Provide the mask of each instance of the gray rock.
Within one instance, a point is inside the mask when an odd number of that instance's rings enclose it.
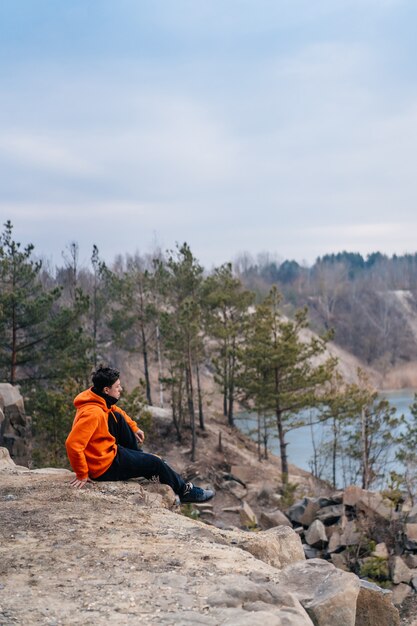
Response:
[[[404,542],[406,549],[413,550],[417,550],[417,523],[413,522],[407,522],[404,526],[404,533],[405,535]]]
[[[240,513],[240,519],[243,526],[248,527],[257,526],[258,524],[256,515],[250,506],[246,501],[243,501],[241,505]]]
[[[320,508],[317,502],[309,498],[306,497],[301,500],[297,502],[289,508],[288,512],[288,516],[290,520],[294,523],[302,524],[304,526],[309,526],[315,518],[315,514]]]
[[[337,505],[331,505],[320,509],[316,514],[316,518],[326,524],[332,524],[336,522],[343,514],[344,510],[344,506],[342,503]]]
[[[8,383],[0,383],[0,407],[1,411],[0,420],[0,446],[8,449],[11,457],[18,465],[28,466],[31,458],[31,420],[25,413],[23,399],[17,387],[15,387]]]
[[[343,572],[324,560],[314,559],[288,566],[280,575],[280,583],[289,592],[294,593],[312,619],[313,623],[319,626],[355,626],[356,603],[360,585],[359,580],[354,574]]]
[[[232,626],[239,624],[246,624],[250,626],[254,624],[276,624],[281,626],[310,626],[312,623],[298,600],[291,594],[272,583],[263,582],[259,583],[252,581],[241,575],[230,574],[222,577],[217,581],[220,589],[207,597],[206,604],[216,610],[226,606],[226,610],[243,608],[245,612],[233,612],[228,619],[224,620],[226,613],[221,611],[222,619],[220,623]]]
[[[408,585],[403,583],[399,583],[401,584],[395,586],[392,591],[392,601],[395,606],[400,606],[407,597],[412,593],[412,588]]]
[[[333,565],[339,569],[349,572],[350,571],[347,562],[345,555],[342,553],[335,553],[331,554],[330,559]]]
[[[391,578],[394,584],[405,583],[409,583],[412,576],[412,572],[407,566],[404,562],[400,556],[394,556],[390,561],[390,572]]]
[[[408,513],[406,519],[407,523],[409,523],[413,524],[417,523],[417,505],[414,505]]]
[[[375,546],[375,550],[372,552],[372,556],[388,559],[389,555],[389,553],[387,547],[385,543],[380,543]]]
[[[324,525],[320,520],[315,520],[308,529],[305,534],[305,539],[308,544],[313,547],[318,548],[323,548],[328,542],[326,533]]]
[[[355,626],[399,626],[400,620],[398,609],[393,605],[392,598],[392,592],[386,589],[382,589],[375,584],[361,579],[359,595],[357,600],[356,617]]]
[[[269,529],[277,526],[284,525],[291,527],[291,523],[284,513],[278,509],[268,512],[266,511],[261,512],[260,521],[261,526],[265,529]]]
[[[268,530],[255,533],[239,533],[234,540],[235,545],[247,551],[260,560],[279,569],[281,569],[289,564],[300,560],[304,561],[305,557],[301,541],[298,535],[290,528],[286,526],[279,526]],[[228,537],[232,538],[234,534],[230,533]]]

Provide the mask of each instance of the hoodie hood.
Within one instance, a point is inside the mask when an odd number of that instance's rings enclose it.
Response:
[[[75,397],[74,402],[74,406],[78,409],[82,408],[85,404],[96,405],[104,411],[108,413],[110,409],[108,409],[105,400],[103,398],[92,391],[92,387],[82,392]]]

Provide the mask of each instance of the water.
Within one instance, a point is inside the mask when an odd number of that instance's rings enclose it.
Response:
[[[310,463],[313,456],[313,449],[311,427],[306,426],[289,432],[286,437],[286,441],[288,442],[287,451],[289,462],[306,471],[311,471]],[[411,415],[409,406],[413,403],[416,390],[409,389],[394,391],[385,391],[380,393],[380,397],[387,399],[396,409],[398,415],[403,415],[407,418]],[[251,430],[256,429],[257,423],[256,415],[249,413],[240,413],[237,417],[236,424],[246,435]],[[315,443],[319,444],[323,435],[324,426],[321,424],[316,424],[313,428]],[[274,454],[279,455],[279,443],[277,439],[271,437],[269,440],[269,448]],[[252,438],[256,440],[256,434],[252,434]],[[400,467],[392,467],[398,471]]]

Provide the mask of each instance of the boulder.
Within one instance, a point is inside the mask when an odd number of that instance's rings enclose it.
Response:
[[[406,564],[410,569],[417,569],[417,554],[404,554],[402,558]]]
[[[392,592],[381,588],[370,581],[360,580],[360,589],[357,601],[356,618],[355,626],[399,626],[400,620],[398,610],[393,604],[392,599]]]
[[[332,505],[322,508],[318,511],[316,515],[316,519],[317,519],[328,525],[334,524],[343,515],[344,509],[344,504],[338,504],[336,505]]]
[[[359,487],[355,485],[349,485],[345,490],[343,496],[343,504],[346,506],[355,507],[357,503],[362,495],[364,490]]]
[[[256,515],[250,506],[246,501],[243,501],[241,505],[240,512],[240,518],[242,526],[249,527],[257,527],[258,523]]]
[[[317,501],[315,501],[306,497],[296,503],[288,509],[288,516],[290,520],[294,523],[301,524],[304,526],[309,526],[315,518],[315,516],[320,507]]]
[[[395,586],[392,591],[392,601],[395,606],[400,606],[403,602],[412,592],[412,590],[410,586],[404,583],[400,583],[400,584]]]
[[[413,550],[417,549],[417,523],[413,522],[407,522],[404,526],[404,541],[406,549]]]
[[[330,555],[330,559],[333,565],[339,569],[349,572],[350,570],[347,564],[346,556],[342,553],[334,553]]]
[[[284,513],[278,509],[269,512],[265,511],[261,512],[260,521],[261,526],[265,529],[269,529],[278,526],[285,525],[291,527],[291,523]]]
[[[353,520],[345,523],[343,529],[343,531],[340,536],[340,544],[343,546],[349,546],[356,545],[360,542],[361,538],[361,533],[357,529],[356,522]]]
[[[31,422],[29,417],[25,413],[23,399],[17,387],[15,387],[8,383],[0,383],[0,446],[5,447],[9,450],[11,458],[19,465],[28,466],[31,458]]]
[[[279,569],[281,569],[287,565],[301,560],[305,560],[304,552],[300,538],[292,529],[286,526],[279,526],[268,530],[255,533],[244,533],[234,534],[232,530],[228,535],[229,539],[240,548],[249,552],[257,558]]]
[[[340,551],[344,546],[346,544],[342,544],[340,532],[337,531],[332,533],[331,537],[330,537],[327,549],[329,553],[332,553]]]
[[[355,626],[356,604],[360,586],[359,579],[353,574],[344,572],[336,568],[332,564],[320,559],[314,559],[303,562],[296,563],[285,568],[281,573],[279,579],[279,584],[289,592],[294,594],[310,616],[315,626]]]
[[[407,566],[403,560],[400,556],[394,556],[390,561],[390,574],[392,581],[396,584],[405,583],[409,583],[412,576],[412,572]]]
[[[245,484],[253,479],[253,472],[252,468],[248,465],[232,465],[230,472],[233,476],[237,478]]]
[[[7,469],[11,469],[15,467],[17,466],[11,458],[10,455],[8,448],[0,447],[0,470]]]
[[[207,605],[215,609],[221,607],[224,619],[225,613],[223,607],[229,609],[245,609],[239,613],[235,612],[226,621],[222,619],[215,623],[227,624],[234,626],[240,624],[250,626],[257,624],[275,624],[279,626],[311,626],[312,622],[298,600],[294,596],[273,583],[263,582],[259,583],[251,580],[241,575],[230,574],[222,577],[218,582],[221,590],[215,592],[208,596],[206,601]],[[194,623],[201,623],[197,618]]]
[[[308,544],[313,547],[318,548],[323,548],[328,542],[326,533],[324,525],[320,520],[315,520],[308,529],[305,534],[305,539]]]
[[[225,483],[225,487],[230,491],[230,493],[238,499],[241,500],[245,497],[247,493],[247,489],[240,483],[234,480],[230,480]]]
[[[391,506],[387,503],[379,492],[373,492],[366,490],[354,485],[351,485],[345,489],[343,500],[344,506],[355,507],[369,515],[369,514],[378,516],[388,521],[390,521],[398,516]]]
[[[381,558],[388,559],[389,555],[389,553],[387,547],[385,543],[378,543],[375,547],[374,551],[371,554],[372,556]]]

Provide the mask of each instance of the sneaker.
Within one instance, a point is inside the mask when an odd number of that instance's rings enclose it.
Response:
[[[180,497],[181,503],[201,503],[210,500],[216,493],[212,490],[208,489],[204,489],[194,486],[192,482],[188,482],[185,486],[183,493]]]

